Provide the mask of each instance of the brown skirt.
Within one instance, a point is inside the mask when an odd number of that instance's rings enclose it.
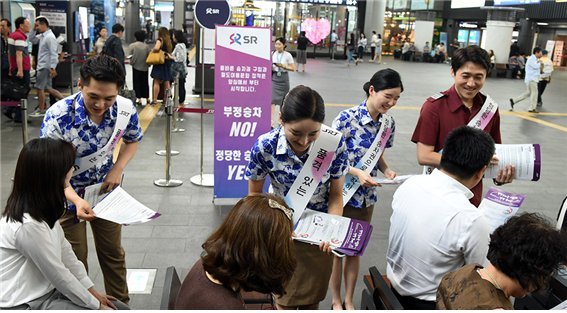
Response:
[[[302,306],[306,305],[317,304],[325,299],[327,292],[332,269],[333,259],[333,255],[328,255],[320,250],[318,246],[300,242],[294,240],[294,245],[296,250],[297,266],[295,271],[290,281],[285,288],[286,294],[276,299],[277,305],[288,306]]]
[[[343,216],[346,217],[358,220],[365,221],[370,223],[372,218],[374,207],[374,205],[368,207],[362,208],[356,208],[348,205],[344,207],[343,212]]]

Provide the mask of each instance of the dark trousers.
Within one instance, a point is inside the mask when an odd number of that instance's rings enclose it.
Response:
[[[150,98],[149,94],[148,75],[148,71],[140,71],[133,68],[133,87],[135,92],[136,98],[140,99],[143,98]]]
[[[548,81],[546,80],[540,80],[538,83],[538,98],[537,102],[539,106],[540,105],[542,104],[542,96],[545,90],[548,83]]]
[[[376,47],[371,47],[371,60],[374,60],[375,55]]]
[[[401,296],[392,286],[392,290],[394,294],[400,302],[404,309],[405,310],[436,310],[436,301],[429,301],[423,300],[410,296]]]
[[[179,103],[182,104],[183,104],[185,100],[186,95],[186,91],[185,87],[186,79],[185,77],[181,77],[181,75],[180,74],[179,81]]]

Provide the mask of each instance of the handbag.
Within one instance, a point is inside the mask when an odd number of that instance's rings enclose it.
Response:
[[[149,65],[160,65],[165,63],[165,54],[163,50],[158,50],[160,51],[156,52],[151,51],[148,55],[146,62]]]
[[[4,100],[15,100],[19,101],[21,99],[26,99],[31,89],[29,85],[22,79],[15,77],[11,77],[13,78],[3,79],[1,83],[1,90],[2,88],[1,99]]]
[[[126,83],[119,91],[119,95],[123,97],[131,100],[134,105],[136,104],[136,102],[137,98],[134,90],[128,89],[128,87]]]

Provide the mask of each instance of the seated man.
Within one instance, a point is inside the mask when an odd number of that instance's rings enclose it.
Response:
[[[411,178],[398,188],[394,196],[392,204],[393,211],[389,233],[389,246],[387,254],[387,276],[391,282],[393,290],[405,309],[435,309],[436,292],[443,275],[467,264],[485,262],[489,239],[489,225],[484,216],[469,200],[474,194],[469,190],[481,180],[495,151],[494,142],[490,135],[480,130],[464,126],[452,130],[446,139],[439,169],[435,169],[431,175],[421,175]]]

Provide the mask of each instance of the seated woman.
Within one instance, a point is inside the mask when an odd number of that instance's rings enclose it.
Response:
[[[16,167],[12,191],[7,201],[7,205],[0,221],[0,287],[0,308],[5,309],[57,310],[104,309],[127,308],[125,304],[117,302],[113,303],[114,298],[99,293],[94,289],[83,264],[78,260],[64,234],[58,220],[68,208],[64,192],[64,188],[70,188],[69,181],[72,175],[76,156],[74,147],[69,143],[59,140],[43,138],[32,140],[26,144],[20,153]]]
[[[448,273],[442,280],[437,292],[437,309],[464,309],[468,310],[491,309],[514,309],[509,297],[521,298],[530,293],[545,287],[560,265],[567,263],[567,237],[535,213],[527,213],[511,218],[508,222],[496,229],[490,237],[489,251],[487,257],[490,263],[486,269],[477,264],[467,265],[455,272]]]
[[[296,262],[292,239],[292,210],[288,208],[282,199],[273,195],[261,194],[248,196],[240,200],[228,215],[222,224],[206,241],[202,246],[204,250],[201,257],[194,265],[183,282],[175,303],[175,309],[245,309],[245,305],[240,296],[240,290],[280,295],[284,294],[284,284],[291,278],[296,266]]]

